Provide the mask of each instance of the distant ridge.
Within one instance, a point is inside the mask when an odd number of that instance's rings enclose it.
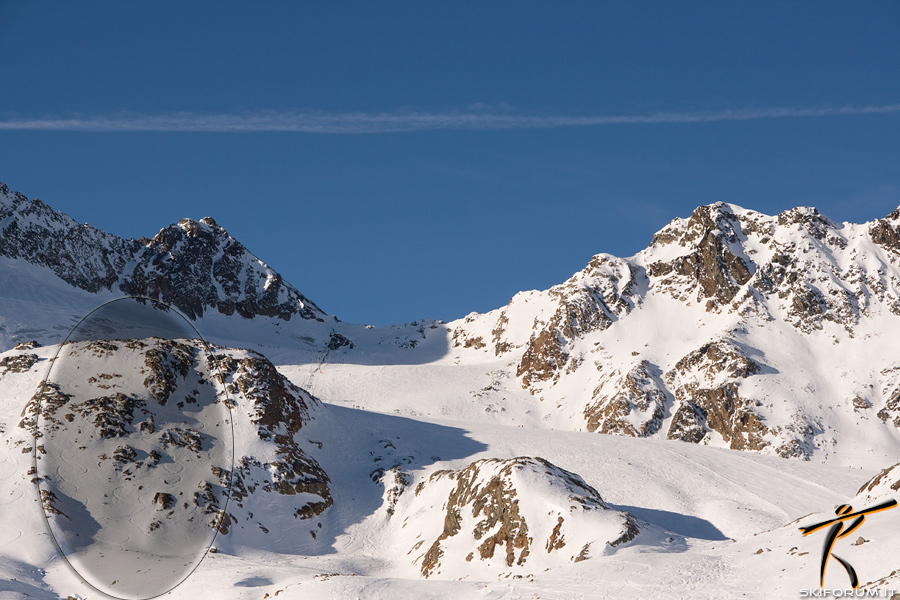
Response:
[[[236,314],[248,318],[262,315],[287,320],[293,317],[321,320],[326,316],[322,310],[242,245],[209,217],[200,220],[184,219],[159,231],[152,239],[126,240],[75,220],[36,199],[31,200],[0,182],[0,256],[23,259],[34,265],[47,268],[72,286],[93,293],[103,290],[115,290],[127,295],[145,296],[174,305],[193,320],[212,310],[228,315]]]

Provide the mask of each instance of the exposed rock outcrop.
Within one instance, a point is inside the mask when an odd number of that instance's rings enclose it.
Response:
[[[869,499],[879,497],[885,495],[895,494],[900,491],[900,462],[884,469],[868,481],[858,490],[857,495],[866,495]]]
[[[309,452],[312,445],[298,435],[319,403],[283,377],[266,357],[250,351],[213,347],[210,355],[198,340],[139,339],[74,342],[63,345],[52,379],[41,385],[23,411],[19,426],[37,439],[40,458],[36,474],[45,491],[45,504],[63,513],[71,512],[66,505],[85,501],[73,496],[57,473],[57,465],[86,462],[98,472],[109,473],[109,493],[125,499],[137,481],[156,490],[148,499],[166,513],[150,522],[134,522],[146,533],[164,538],[176,524],[203,516],[203,520],[223,534],[253,517],[242,506],[252,494],[272,493],[293,498],[285,503],[286,515],[303,520],[321,515],[333,502],[328,476]],[[234,474],[231,470],[231,426],[238,432],[248,429],[256,434],[258,443],[242,446],[251,454],[236,457]],[[173,463],[182,466],[177,479],[166,476]],[[190,498],[180,498],[185,487],[195,487]],[[104,493],[88,487],[78,494]],[[10,352],[4,359],[24,356]],[[137,498],[145,492],[132,490]]]
[[[691,251],[672,260],[655,262],[648,266],[648,275],[659,280],[657,284],[666,288],[671,293],[677,293],[679,298],[683,298],[685,294],[694,296],[699,300],[706,300],[706,310],[716,310],[732,301],[742,287],[751,279],[753,266],[741,258],[740,240],[743,235],[738,218],[722,204],[697,208],[685,225],[677,243]],[[662,244],[676,241],[677,232],[667,231],[654,236],[654,242]]]
[[[529,340],[517,369],[517,376],[521,377],[524,387],[530,387],[539,382],[558,379],[564,368],[575,366],[570,360],[570,345],[578,338],[592,332],[608,328],[619,316],[628,312],[635,306],[633,298],[638,270],[621,259],[606,255],[597,255],[585,270],[577,274],[564,283],[547,290],[548,299],[554,311],[547,321],[541,322],[536,317],[534,332]]]
[[[318,402],[280,374],[272,363],[262,355],[251,351],[243,351],[241,356],[230,353],[220,353],[217,349],[213,356],[220,379],[234,396],[243,399],[246,405],[237,406],[255,427],[258,439],[274,443],[274,457],[264,464],[251,456],[243,456],[237,462],[234,477],[240,483],[236,486],[252,492],[259,486],[264,491],[273,491],[283,495],[300,495],[308,500],[296,509],[295,516],[304,520],[319,515],[333,503],[328,476],[315,460],[302,448],[297,435],[310,418],[310,408],[318,406]],[[235,494],[239,502],[244,494],[239,491]]]
[[[657,368],[644,360],[623,375],[617,371],[603,376],[593,393],[592,402],[584,411],[588,431],[637,437],[644,437],[655,434],[662,425],[667,398],[664,384],[660,380]]]
[[[732,449],[760,450],[769,444],[764,438],[769,431],[753,411],[754,401],[740,398],[739,382],[760,371],[760,365],[740,352],[740,347],[722,340],[706,344],[679,360],[671,371],[666,373],[666,382],[674,389],[677,408],[667,435],[668,439],[678,439],[695,443],[703,440],[709,431],[717,432]]]
[[[539,458],[522,457],[508,460],[482,459],[456,471],[438,471],[417,485],[414,494],[407,494],[393,518],[401,520],[414,531],[424,530],[413,546],[411,554],[424,577],[446,576],[468,564],[482,564],[493,572],[515,572],[583,560],[589,556],[588,547],[602,552],[632,540],[640,533],[636,521],[631,515],[611,509],[602,499],[597,491],[576,475]],[[433,509],[441,509],[444,518],[439,531],[420,522]]]

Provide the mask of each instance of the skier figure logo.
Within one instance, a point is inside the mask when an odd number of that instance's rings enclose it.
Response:
[[[897,501],[892,499],[867,509],[854,512],[851,505],[844,504],[839,506],[835,509],[836,518],[810,526],[799,528],[804,536],[808,535],[831,525],[824,544],[820,573],[820,587],[824,587],[824,578],[829,557],[836,559],[847,571],[853,589],[857,588],[859,584],[858,576],[855,570],[847,561],[832,553],[832,549],[837,539],[843,538],[859,528],[865,520],[865,515],[897,507]],[[845,529],[845,522],[851,520],[853,522]]]

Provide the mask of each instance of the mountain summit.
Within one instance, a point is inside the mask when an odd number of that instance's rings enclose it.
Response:
[[[89,292],[117,291],[123,294],[149,297],[175,306],[193,320],[211,311],[250,318],[261,315],[287,320],[295,316],[305,319],[322,319],[325,315],[316,305],[255,256],[210,217],[199,220],[184,219],[159,231],[152,239],[126,240],[85,224],[80,224],[36,199],[32,200],[0,183],[0,256],[24,260],[34,265],[47,268],[70,285]]]
[[[265,316],[271,335],[262,344],[287,348],[296,362],[298,346],[312,352],[337,351],[351,380],[388,376],[373,365],[426,365],[439,371],[445,360],[483,374],[456,379],[459,385],[444,385],[446,375],[418,376],[408,394],[404,368],[396,369],[396,390],[378,408],[416,416],[424,396],[439,413],[461,419],[674,440],[800,458],[846,455],[838,447],[885,457],[900,443],[900,281],[900,210],[865,224],[835,222],[813,208],[796,208],[771,216],[722,202],[699,207],[687,218],[676,218],[654,235],[648,247],[627,259],[598,253],[583,270],[548,290],[520,292],[504,307],[444,324],[429,322],[371,330],[335,321],[242,246],[212,219],[184,220],[161,230],[152,239],[126,240],[85,225],[0,185],[0,259],[15,265],[0,274],[17,285],[27,271],[36,283],[25,300],[0,285],[0,296],[10,303],[63,294],[39,314],[0,314],[0,335],[7,347],[41,335],[28,333],[40,324],[48,342],[73,318],[70,291],[77,288],[86,313],[107,297],[123,294],[152,297],[174,305],[191,318],[224,317],[229,335],[238,323],[248,326],[227,339],[254,345],[261,331],[252,318]],[[318,369],[315,376],[333,395],[355,406],[369,406],[357,388]],[[54,306],[67,306],[65,320],[51,314]],[[289,330],[280,326],[294,317]]]
[[[546,406],[549,420],[567,419],[571,427],[625,436],[658,437],[808,458],[818,449],[829,453],[838,440],[856,439],[865,424],[865,446],[893,447],[900,438],[900,289],[900,210],[866,224],[836,223],[812,208],[795,208],[772,217],[723,202],[697,208],[689,218],[677,218],[657,233],[648,248],[627,259],[599,253],[584,269],[550,290],[518,293],[505,307],[448,324],[458,351],[507,359],[513,367],[507,373]]]

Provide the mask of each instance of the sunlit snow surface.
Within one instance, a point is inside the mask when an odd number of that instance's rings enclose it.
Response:
[[[599,255],[596,265],[548,291],[521,291],[506,307],[447,323],[430,321],[371,328],[325,319],[240,318],[209,310],[196,322],[207,338],[241,358],[256,350],[275,363],[279,372],[323,402],[298,394],[310,408],[293,440],[327,472],[334,503],[314,519],[294,517],[306,497],[264,491],[267,466],[279,458],[277,445],[260,436],[258,406],[241,397],[234,412],[236,456],[260,458],[252,470],[258,490],[228,504],[236,524],[214,541],[217,548],[169,597],[178,598],[560,598],[798,598],[801,590],[818,587],[823,537],[803,537],[798,527],[833,518],[835,505],[848,503],[858,510],[897,496],[896,478],[885,479],[873,495],[856,491],[876,473],[900,460],[900,427],[880,416],[900,383],[900,314],[893,310],[900,278],[895,252],[872,242],[872,223],[829,226],[824,241],[805,231],[808,209],[771,218],[728,206],[723,208],[757,223],[760,233],[743,235],[729,249],[762,268],[776,260],[775,247],[795,249],[797,281],[821,289],[824,298],[847,298],[852,311],[798,321],[792,310],[793,287],[763,298],[747,287],[746,305],[708,312],[690,280],[672,283],[646,274],[651,264],[671,262],[696,248],[674,243],[654,245],[628,260]],[[12,350],[17,342],[58,343],[84,313],[120,292],[103,289],[95,294],[73,288],[47,269],[2,256],[0,270],[0,359],[9,363],[0,380],[0,598],[98,597],[57,555],[35,495],[28,432],[19,426],[22,409],[46,374],[57,346]],[[439,472],[457,472],[478,461],[541,457],[592,485],[610,508],[636,516],[642,534],[629,543],[591,553],[588,560],[568,562],[580,544],[566,532],[565,565],[538,540],[524,565],[511,568],[465,557],[475,548],[471,511],[462,514],[460,533],[438,541],[447,519],[448,483]],[[665,439],[678,404],[669,396],[659,430],[649,440],[586,433],[584,410],[596,395],[605,395],[636,365],[648,360],[669,393],[703,378],[702,371],[675,373],[677,386],[665,386],[662,378],[685,358],[714,340],[739,349],[762,368],[740,384],[775,437],[760,453],[727,449],[728,441],[712,431],[699,445]],[[559,376],[525,390],[518,368],[532,336],[551,322],[559,308],[583,293],[624,293],[625,262],[635,267],[633,308],[606,327],[572,338],[565,350],[574,360]],[[900,589],[900,508],[873,515],[852,537],[839,540],[834,552],[854,565],[866,590]],[[523,492],[520,509],[549,518],[528,530],[553,529],[563,508],[556,495]],[[764,456],[799,431],[809,431],[809,461]],[[424,580],[417,558],[436,540],[445,552],[440,569]],[[850,583],[844,570],[832,560],[824,586],[843,590]],[[41,458],[64,466],[73,446],[62,444]],[[182,335],[141,331],[139,327],[119,337],[157,336],[169,339]],[[92,359],[91,376],[111,373],[99,359]],[[347,337],[354,345],[333,347],[333,332]],[[122,596],[121,579],[103,589]],[[721,385],[723,375],[710,369],[711,385]],[[149,513],[164,513],[152,495]],[[761,235],[772,228],[774,243],[763,243]],[[612,375],[596,393],[601,372]]]
[[[312,453],[330,477],[336,503],[324,514],[318,536],[312,538],[286,508],[294,497],[255,493],[243,503],[263,523],[279,523],[265,534],[252,522],[214,540],[219,552],[207,556],[193,573],[166,598],[249,599],[276,598],[539,598],[543,599],[661,597],[697,599],[799,597],[799,590],[817,586],[822,538],[801,536],[797,526],[833,517],[833,505],[849,501],[862,508],[875,500],[852,498],[860,486],[886,464],[880,458],[861,459],[856,467],[792,460],[690,444],[478,422],[465,413],[472,401],[460,403],[460,413],[440,416],[439,394],[464,398],[486,377],[485,368],[466,367],[472,379],[443,377],[453,358],[417,365],[397,365],[383,373],[406,386],[389,386],[378,377],[384,365],[349,365],[351,355],[331,356],[312,380],[309,375],[316,365],[295,349],[267,348],[272,356],[291,356],[296,362],[281,368],[330,403],[315,409],[314,418],[299,435],[323,443]],[[545,570],[542,550],[515,573],[448,568],[438,578],[422,579],[407,540],[419,534],[403,521],[419,505],[437,503],[439,490],[414,490],[439,469],[458,469],[479,459],[539,456],[582,477],[616,510],[628,511],[643,522],[669,531],[665,537],[643,536],[610,554]],[[18,422],[23,403],[41,380],[56,347],[4,352],[3,358],[34,354],[38,360],[27,372],[7,372],[3,380],[0,471],[0,598],[98,598],[59,558],[43,525],[27,472],[31,462]],[[836,552],[856,566],[864,583],[896,570],[894,548],[900,541],[900,510],[872,516],[859,532],[869,541],[857,547],[844,540]],[[413,479],[397,503],[394,517],[386,513],[388,486],[369,477],[375,468],[402,462]],[[414,415],[400,403],[418,381],[421,401]],[[846,588],[847,578],[839,566],[831,567],[825,585]],[[257,436],[254,427],[249,438],[234,440],[243,455]],[[445,516],[441,510],[432,516],[439,524]],[[369,406],[350,408],[364,398]],[[238,426],[245,419],[237,409]],[[361,388],[351,395],[351,384]]]
[[[151,598],[172,589],[195,569],[214,539],[225,506],[233,453],[232,427],[224,389],[216,381],[215,368],[197,331],[179,314],[158,303],[127,298],[102,305],[79,323],[59,350],[38,397],[36,475],[48,526],[60,551],[80,576],[97,589],[118,598]]]

